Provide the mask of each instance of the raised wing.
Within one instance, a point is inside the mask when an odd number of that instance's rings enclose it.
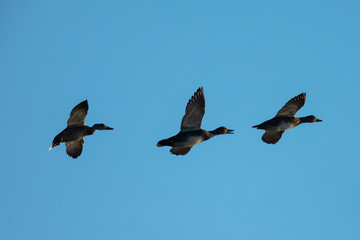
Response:
[[[288,101],[278,112],[276,115],[277,116],[286,116],[293,117],[298,110],[305,104],[306,94],[307,93],[302,93]]]
[[[203,88],[201,86],[194,94],[188,102],[186,108],[185,114],[183,118],[182,119],[181,126],[181,130],[200,129],[201,125],[201,122],[205,112],[205,101]]]
[[[76,125],[84,125],[85,123],[85,118],[87,114],[88,108],[88,104],[87,100],[85,100],[77,105],[73,108],[70,114],[70,116],[67,122],[67,126]]]
[[[70,157],[75,158],[76,158],[81,155],[83,147],[84,140],[82,139],[79,140],[71,142],[65,142],[66,150],[66,152]]]

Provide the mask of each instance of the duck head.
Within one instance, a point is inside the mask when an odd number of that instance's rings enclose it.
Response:
[[[311,116],[305,116],[307,117],[298,118],[302,121],[301,122],[313,123],[314,122],[321,122],[323,121],[317,118],[313,115],[309,115]]]
[[[223,127],[220,127],[210,132],[215,135],[228,134],[233,134],[233,131],[235,130],[226,129],[228,128],[221,126]]]
[[[54,139],[50,148],[49,147],[49,151],[54,147],[60,145],[60,144],[62,140],[60,136],[58,134]]]
[[[92,129],[101,130],[113,130],[113,128],[109,127],[106,125],[102,123],[100,124],[94,124],[92,127]]]

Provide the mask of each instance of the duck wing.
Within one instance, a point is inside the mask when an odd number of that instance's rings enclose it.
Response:
[[[205,110],[205,101],[203,88],[201,86],[194,94],[188,102],[186,108],[185,114],[182,119],[181,126],[181,131],[185,130],[194,129],[200,129],[203,116],[204,116]]]
[[[302,93],[297,96],[291,99],[280,109],[276,115],[277,116],[286,116],[293,117],[298,110],[305,104],[306,94],[307,93]]]
[[[281,137],[284,132],[285,131],[265,131],[265,132],[262,137],[262,140],[266,143],[270,144],[274,144],[278,142],[279,141]]]
[[[191,147],[174,147],[170,149],[170,152],[175,155],[186,155],[191,149]]]
[[[73,108],[70,114],[70,116],[67,122],[67,126],[76,125],[84,125],[85,123],[85,118],[87,114],[88,110],[88,104],[87,100],[85,100],[77,105]]]
[[[81,155],[83,147],[84,140],[82,139],[79,140],[70,142],[65,142],[66,150],[66,152],[70,157],[75,158],[76,158]]]

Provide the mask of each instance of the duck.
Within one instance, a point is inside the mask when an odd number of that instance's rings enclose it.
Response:
[[[262,139],[265,143],[272,144],[276,144],[281,138],[283,133],[287,130],[295,127],[303,123],[308,123],[321,122],[323,121],[312,115],[304,117],[299,117],[299,118],[295,116],[296,112],[301,108],[302,108],[305,103],[306,97],[306,93],[301,93],[288,101],[277,113],[275,117],[260,124],[251,127],[264,130],[266,130],[262,137]]]
[[[60,145],[60,143],[64,142],[66,147],[66,154],[75,159],[81,155],[83,147],[84,142],[83,138],[86,136],[91,135],[97,130],[112,130],[114,129],[102,123],[94,124],[91,128],[85,124],[85,119],[89,108],[87,99],[75,106],[72,110],[69,118],[67,122],[67,127],[63,131],[56,135],[49,149],[49,151],[56,146]]]
[[[181,124],[180,132],[176,135],[166,139],[161,140],[157,143],[157,147],[171,146],[170,152],[175,155],[186,155],[190,151],[192,147],[215,136],[219,135],[228,134],[233,134],[233,130],[228,129],[222,126],[212,131],[207,131],[201,128],[201,124],[203,117],[205,113],[205,100],[203,87],[200,87],[189,100],[186,106],[185,113],[182,119]]]

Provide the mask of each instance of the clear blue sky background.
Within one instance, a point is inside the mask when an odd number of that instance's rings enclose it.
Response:
[[[0,5],[0,87],[2,136],[0,140],[0,239],[47,239],[216,239],[295,240],[299,239],[360,240],[360,161],[359,133],[360,47],[360,1],[101,1],[36,1],[2,1]],[[199,86],[204,86],[206,106],[203,128],[210,130],[223,125],[235,130],[235,134],[217,137],[194,147],[184,158],[171,155],[168,148],[156,148],[156,142],[178,132],[187,101]],[[88,125],[104,122],[116,130],[98,132],[86,138],[82,155],[75,160],[67,156],[63,144],[48,152],[53,137],[65,128],[69,113],[74,106],[85,99],[89,100]],[[260,140],[263,132],[250,127],[272,117],[291,98],[304,91],[308,93],[306,104],[296,115],[303,116],[314,114],[325,122],[302,125],[285,133],[277,145],[267,145]]]

